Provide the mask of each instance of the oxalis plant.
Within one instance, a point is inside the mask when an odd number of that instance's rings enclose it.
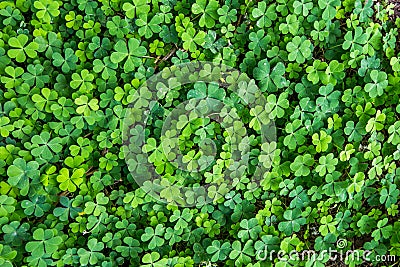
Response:
[[[391,0],[223,0],[111,0],[3,0],[0,6],[0,266],[93,266],[190,267],[199,266],[278,267],[301,266],[311,267],[334,266],[399,266],[400,262],[400,104],[399,4]],[[263,126],[274,124],[276,139],[263,138]],[[182,72],[186,64],[199,64]],[[161,80],[151,83],[156,74]],[[143,175],[151,167],[151,175]],[[134,112],[145,108],[147,113]]]

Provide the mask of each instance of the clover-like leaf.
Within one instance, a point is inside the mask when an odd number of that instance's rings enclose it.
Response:
[[[301,212],[298,208],[293,210],[286,210],[283,215],[286,221],[280,222],[278,226],[279,230],[284,232],[285,234],[289,236],[290,235],[294,232],[296,232],[300,231],[301,224],[302,225],[306,223],[306,222],[305,218],[301,217]]]
[[[383,94],[384,90],[388,85],[387,74],[384,72],[376,70],[372,70],[370,73],[370,77],[373,83],[369,83],[365,85],[365,91],[368,92],[369,96],[372,98],[374,98]]]
[[[11,58],[15,58],[17,62],[23,62],[26,60],[26,56],[33,58],[37,56],[37,50],[39,49],[39,45],[37,43],[33,42],[28,43],[28,36],[24,34],[21,34],[16,37],[12,37],[8,40],[8,44],[13,48],[8,50],[7,55]]]
[[[201,14],[201,16],[199,22],[200,27],[204,27],[205,26],[208,28],[212,28],[215,24],[215,20],[219,19],[218,18],[217,10],[219,6],[218,1],[212,0],[208,1],[204,0],[197,0],[195,1],[197,2],[192,5],[192,10],[193,14]]]
[[[253,74],[255,79],[260,81],[260,88],[262,91],[275,92],[278,88],[282,88],[288,86],[289,82],[284,77],[285,72],[285,68],[282,62],[278,62],[271,71],[269,60],[265,59],[259,62],[257,67],[254,69]]]
[[[61,168],[60,173],[57,177],[57,181],[61,183],[60,184],[59,186],[61,190],[67,190],[71,192],[75,192],[77,188],[83,182],[83,178],[85,171],[85,170],[81,168],[79,169],[74,170],[71,176],[70,175],[69,170],[66,168]]]
[[[126,59],[126,60],[123,66],[125,72],[129,72],[133,70],[140,65],[141,61],[141,57],[146,54],[146,48],[140,45],[140,41],[134,38],[130,38],[127,43],[122,40],[118,41],[113,48],[117,51],[112,53],[110,58],[112,63],[119,63]]]
[[[63,241],[61,237],[57,235],[57,230],[47,229],[38,228],[38,229],[33,232],[33,238],[35,241],[28,242],[25,247],[27,251],[31,253],[34,258],[38,258],[43,256],[45,254],[51,255],[53,253],[57,250],[59,245],[61,245],[62,241]]]
[[[35,161],[31,161],[27,163],[23,158],[17,158],[13,161],[13,165],[10,166],[7,171],[8,177],[9,175],[8,181],[11,185],[21,189],[21,194],[26,196],[29,190],[30,179],[34,179],[39,177],[39,164]]]

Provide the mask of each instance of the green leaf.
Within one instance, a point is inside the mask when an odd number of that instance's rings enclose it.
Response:
[[[40,0],[34,2],[34,7],[39,10],[36,12],[36,16],[41,20],[42,20],[46,23],[50,23],[52,20],[52,18],[57,17],[60,13],[59,8],[59,4],[57,1],[47,0]]]
[[[276,20],[277,19],[276,8],[275,4],[269,5],[267,8],[267,3],[263,1],[262,2],[258,2],[258,3],[257,7],[253,9],[251,14],[257,21],[256,25],[260,28],[269,27],[272,25],[272,21]]]
[[[341,2],[339,1],[341,0],[318,0],[318,4],[320,8],[324,10],[322,14],[322,16],[324,20],[330,20],[334,18],[336,14],[336,6],[339,6]]]
[[[24,34],[21,34],[16,37],[12,37],[8,40],[8,44],[13,48],[8,50],[7,55],[11,58],[15,58],[17,62],[23,62],[26,60],[26,56],[30,57],[31,58],[35,58],[37,55],[37,50],[39,49],[39,45],[37,43],[33,42],[27,44],[28,42],[28,36]]]
[[[316,145],[316,151],[319,152],[323,152],[327,150],[328,149],[328,145],[331,143],[332,139],[333,138],[324,131],[320,131],[319,135],[318,133],[313,134],[312,139],[313,144]]]
[[[365,85],[365,91],[368,92],[369,96],[372,98],[383,95],[384,91],[384,90],[388,85],[387,74],[384,72],[376,70],[372,70],[370,73],[370,77],[373,83],[369,83]]]
[[[231,246],[229,242],[224,242],[221,246],[221,242],[218,240],[214,240],[212,243],[212,245],[208,246],[206,250],[208,254],[212,255],[211,260],[212,262],[216,262],[225,260],[228,256],[231,250]]]
[[[52,160],[54,155],[53,153],[57,153],[61,152],[63,147],[60,143],[61,143],[61,139],[58,137],[56,137],[50,140],[50,133],[48,132],[43,132],[39,135],[36,135],[32,137],[31,141],[34,147],[31,152],[33,156],[47,160]]]
[[[79,248],[78,253],[79,257],[79,261],[81,265],[89,265],[87,264],[95,265],[104,258],[104,254],[100,252],[104,250],[104,243],[102,242],[98,242],[96,238],[93,238],[88,241],[88,247],[89,251],[83,248]]]
[[[297,156],[294,161],[290,165],[290,169],[294,171],[295,176],[308,176],[310,173],[310,167],[314,164],[314,160],[310,154],[305,154],[304,156],[302,155]]]
[[[148,14],[148,13],[150,10],[150,6],[148,5],[146,0],[132,0],[133,4],[128,2],[125,2],[122,7],[122,8],[125,12],[126,16],[131,19],[135,18],[142,14]]]
[[[11,186],[17,187],[20,191],[21,195],[25,196],[28,194],[30,182],[30,179],[34,179],[39,177],[39,165],[36,161],[31,161],[27,163],[23,158],[17,158],[13,161],[13,165],[10,166],[7,171],[7,175],[9,176],[8,181]]]
[[[309,13],[309,11],[313,8],[313,4],[312,1],[308,0],[299,0],[301,1],[295,0],[293,4],[294,12],[299,15],[303,15],[305,18]]]
[[[364,173],[359,172],[352,178],[352,182],[347,189],[347,190],[349,194],[353,194],[354,192],[358,192],[357,193],[361,191],[365,181],[364,180],[365,176]]]
[[[61,168],[60,173],[57,177],[57,181],[61,183],[59,186],[61,190],[67,190],[70,192],[75,192],[77,188],[83,182],[83,178],[85,171],[85,170],[81,168],[79,169],[74,170],[71,176],[70,177],[69,170],[66,168]]]
[[[126,60],[123,66],[125,72],[129,72],[140,66],[141,62],[141,57],[145,55],[147,51],[145,47],[140,46],[140,41],[134,38],[128,39],[128,45],[125,41],[121,40],[116,43],[114,47],[115,52],[112,53],[110,58],[112,63],[119,63],[126,59]]]
[[[208,1],[204,0],[197,0],[195,1],[197,2],[192,5],[192,10],[193,14],[201,14],[201,16],[199,22],[200,27],[204,27],[205,26],[208,28],[212,28],[215,24],[215,20],[217,20],[218,16],[217,12],[219,5],[218,1],[212,0]]]
[[[300,36],[295,36],[286,46],[287,51],[289,52],[288,59],[291,61],[295,61],[299,63],[304,63],[306,59],[309,59],[312,54],[312,50],[313,48],[311,42],[303,37],[303,38],[298,37]]]
[[[195,30],[196,29],[190,28],[187,31],[182,34],[182,39],[184,43],[183,44],[183,48],[190,51],[191,52],[196,52],[197,48],[197,45],[201,45],[200,46],[204,45],[206,33],[203,31],[199,31],[197,34]]]
[[[390,207],[391,205],[396,203],[397,200],[400,193],[400,190],[396,188],[396,184],[392,184],[388,187],[390,188],[383,188],[380,193],[380,203],[385,205],[386,208]]]
[[[306,222],[305,218],[301,218],[301,212],[298,208],[293,210],[287,210],[285,211],[283,216],[286,221],[280,222],[278,226],[279,230],[284,232],[287,236],[289,236],[294,232],[299,232],[302,224],[303,226]]]
[[[334,154],[332,153],[330,153],[326,156],[321,156],[319,159],[319,164],[316,168],[316,170],[321,177],[324,177],[326,173],[332,173],[335,169],[336,166],[338,162],[338,158],[334,158]]]
[[[0,198],[0,216],[2,217],[6,217],[10,214],[11,214],[15,211],[15,207],[16,201],[13,197],[9,197],[5,195],[1,195]]]
[[[148,241],[149,241],[148,247],[150,248],[148,249],[154,249],[154,248],[162,246],[164,244],[164,240],[161,236],[163,235],[165,231],[164,227],[160,224],[158,224],[154,230],[152,227],[146,227],[144,232],[141,237],[141,240],[145,242]]]
[[[268,60],[264,59],[259,62],[257,67],[254,69],[253,74],[255,79],[260,81],[260,90],[265,91],[272,92],[276,92],[278,88],[282,88],[289,85],[289,81],[286,80],[284,76],[285,72],[285,66],[280,62],[277,63],[275,67],[271,70],[270,64]]]
[[[60,53],[56,52],[57,53],[52,54],[53,64],[54,66],[59,67],[61,66],[61,68],[64,73],[68,73],[71,70],[75,70],[76,68],[76,64],[78,60],[78,57],[74,54],[74,50],[70,48],[66,48],[64,54],[64,58]]]
[[[153,33],[158,33],[161,31],[161,27],[159,26],[162,22],[162,18],[160,16],[156,15],[149,21],[147,15],[142,15],[135,21],[136,25],[140,27],[138,31],[140,36],[144,36],[147,40],[153,36]]]
[[[251,262],[251,259],[254,255],[253,245],[253,241],[249,240],[245,243],[243,247],[241,242],[237,240],[235,240],[232,244],[232,250],[229,255],[229,259],[235,260],[235,265],[239,266],[244,265],[245,265]]]
[[[33,258],[38,258],[44,256],[45,254],[50,255],[56,251],[63,241],[61,237],[56,235],[58,230],[45,229],[39,228],[33,232],[33,238],[35,241],[28,242],[25,247],[28,252],[30,252]]]

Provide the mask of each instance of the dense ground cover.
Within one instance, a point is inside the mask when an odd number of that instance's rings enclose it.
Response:
[[[400,158],[400,59],[398,45],[400,19],[396,19],[398,6],[390,2],[367,0],[279,0],[275,1],[157,0],[17,0],[0,1],[0,266],[186,266],[371,266],[398,266],[400,258],[400,224],[399,220]],[[176,86],[176,80],[169,79],[157,88],[159,104],[153,108],[144,130],[146,141],[139,151],[148,154],[148,158],[126,162],[123,147],[124,117],[129,104],[137,100],[137,93],[148,96],[148,91],[139,89],[144,82],[166,67],[192,62],[204,61],[226,65],[241,72],[217,70],[213,73],[208,65],[189,73],[190,84]],[[237,113],[228,127],[221,121],[199,116],[175,117],[175,132],[162,130],[164,121],[181,104],[208,98],[217,99]],[[210,201],[188,195],[183,206],[179,189],[168,187],[158,192],[163,201],[156,201],[148,191],[152,189],[137,183],[135,165],[146,164],[153,166],[161,184],[198,185],[215,184],[206,193]],[[247,164],[231,181],[229,191],[221,180],[225,171],[234,165],[233,134],[243,135],[248,143]],[[333,260],[322,252],[329,249],[356,254],[368,251],[368,259],[349,255]],[[277,140],[265,143],[261,137],[263,125],[274,122]],[[307,258],[289,258],[289,252],[311,250],[316,254]],[[196,102],[196,109],[204,113],[212,102]],[[284,252],[282,256],[262,257],[271,250]],[[229,86],[240,82],[242,91],[229,90]],[[206,77],[212,77],[220,83],[205,83]],[[172,153],[173,143],[182,157]],[[391,254],[398,258],[378,259]],[[180,158],[180,167],[171,161]],[[212,146],[213,158],[206,150]],[[258,165],[266,169],[257,173]]]

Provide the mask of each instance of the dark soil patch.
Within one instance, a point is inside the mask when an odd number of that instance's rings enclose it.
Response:
[[[400,17],[400,0],[386,0],[387,2],[387,4],[393,4],[394,6],[393,11],[394,9],[394,13],[391,17],[391,19],[396,20],[396,18]]]

